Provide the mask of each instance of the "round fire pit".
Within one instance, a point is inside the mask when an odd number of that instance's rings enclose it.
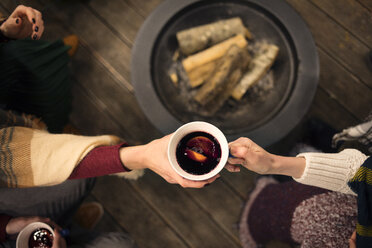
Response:
[[[156,127],[165,134],[175,131],[181,125],[191,121],[200,120],[209,122],[219,127],[225,134],[230,141],[243,136],[250,138],[262,146],[267,146],[277,141],[288,133],[301,119],[307,111],[311,103],[316,90],[319,73],[319,66],[316,48],[310,32],[300,16],[284,1],[252,0],[168,0],[161,5],[148,17],[138,33],[132,53],[132,82],[134,86],[136,96],[145,114]],[[169,75],[169,70],[174,62],[173,57],[178,47],[176,36],[178,31],[232,17],[240,17],[244,24],[252,33],[255,41],[260,40],[277,45],[279,49],[279,53],[270,71],[273,81],[273,88],[262,93],[248,91],[240,102],[230,99],[215,114],[210,116],[206,115],[191,101],[189,97],[171,82]]]

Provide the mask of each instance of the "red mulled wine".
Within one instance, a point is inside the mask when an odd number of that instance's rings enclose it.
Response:
[[[40,229],[35,230],[30,236],[28,244],[29,244],[29,248],[51,248],[53,245],[53,239],[54,239],[52,234],[48,229],[42,228],[38,228]]]
[[[191,174],[200,175],[207,174],[217,166],[220,160],[221,156],[221,147],[217,139],[208,133],[199,131],[197,132],[193,132],[183,137],[177,146],[176,153],[176,158],[178,163],[182,169]]]

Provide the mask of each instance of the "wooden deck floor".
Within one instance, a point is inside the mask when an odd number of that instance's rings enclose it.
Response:
[[[162,136],[146,118],[136,101],[130,79],[130,63],[131,51],[137,31],[146,18],[163,0],[88,0],[84,1],[50,0],[34,0],[28,1],[0,0],[0,10],[9,13],[18,2],[42,10],[46,27],[44,39],[53,40],[75,32],[80,37],[81,43],[71,65],[74,82],[74,100],[71,121],[84,135],[109,134],[119,135],[132,144],[140,144]],[[255,174],[245,171],[238,174],[223,173],[222,179],[203,189],[183,189],[179,186],[167,184],[163,179],[150,172],[137,181],[128,181],[110,176],[100,178],[89,199],[99,201],[103,204],[106,214],[98,228],[109,230],[128,230],[141,247],[241,247],[238,236],[237,224],[242,205],[253,186]],[[366,117],[371,109],[372,95],[372,66],[367,64],[367,54],[372,48],[372,0],[286,0],[306,21],[316,41],[321,68],[319,86],[312,105],[307,117],[317,117],[339,130],[358,123]],[[285,152],[283,144],[289,143],[295,134],[290,135],[268,149],[278,152]]]

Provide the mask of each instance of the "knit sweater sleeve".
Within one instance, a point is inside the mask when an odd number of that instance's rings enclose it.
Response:
[[[101,176],[111,174],[123,172],[129,172],[130,170],[121,162],[119,153],[121,147],[127,146],[126,142],[117,145],[97,147],[90,151],[77,166],[72,173],[68,179],[76,179]]]
[[[367,156],[355,149],[346,149],[340,152],[332,154],[328,153],[302,153],[296,156],[306,158],[306,166],[303,175],[299,178],[294,178],[297,182],[322,188],[343,193],[356,195],[348,186],[347,183],[355,174],[359,168],[367,158]]]

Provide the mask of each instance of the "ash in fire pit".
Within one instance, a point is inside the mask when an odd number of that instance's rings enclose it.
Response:
[[[223,111],[218,111],[229,99],[229,108],[236,109],[245,94],[248,96],[250,102],[262,102],[267,94],[274,86],[273,73],[268,71],[273,63],[278,53],[278,47],[265,41],[259,40],[252,40],[252,35],[249,31],[243,24],[241,19],[237,17],[208,24],[181,31],[176,34],[179,46],[174,55],[172,64],[169,73],[170,78],[174,84],[179,90],[180,96],[190,102],[187,106],[188,111],[197,112],[201,115],[207,117],[224,115]]]

